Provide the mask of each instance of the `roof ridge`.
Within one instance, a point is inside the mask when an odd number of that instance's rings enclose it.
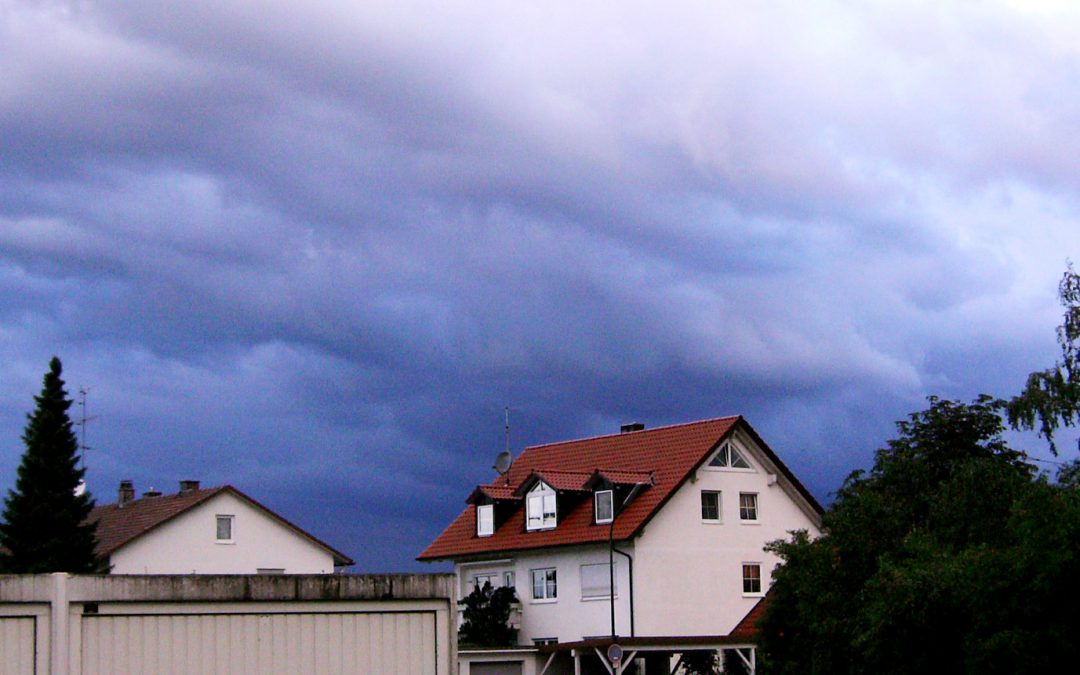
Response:
[[[526,446],[524,450],[570,444],[580,442],[627,436],[639,437],[644,434],[681,427],[688,427],[738,419],[742,415],[728,415],[708,419],[662,425],[632,432],[618,432],[559,441]]]

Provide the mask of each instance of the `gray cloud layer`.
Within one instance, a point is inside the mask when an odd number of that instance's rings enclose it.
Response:
[[[501,407],[513,407],[515,446],[605,432],[632,418],[656,424],[742,412],[823,498],[930,392],[966,398],[984,390],[1007,393],[1053,359],[1054,285],[1068,257],[1077,258],[1080,16],[1069,9],[991,3],[893,4],[547,3],[42,2],[0,1],[0,429],[6,429],[0,476],[10,486],[20,451],[18,433],[51,353],[63,357],[72,387],[91,385],[90,486],[106,499],[120,477],[163,488],[186,476],[236,484],[345,549],[366,569],[401,568],[443,526],[501,446]]]

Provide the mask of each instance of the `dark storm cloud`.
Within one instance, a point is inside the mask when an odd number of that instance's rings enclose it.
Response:
[[[8,485],[19,453],[18,433],[50,354],[63,357],[71,390],[90,385],[90,486],[106,499],[121,477],[168,490],[179,477],[234,483],[357,557],[364,569],[403,568],[459,507],[502,445],[502,408],[512,407],[513,446],[609,432],[633,418],[655,425],[731,413],[744,413],[821,498],[892,433],[892,424],[932,393],[966,398],[985,390],[1006,393],[1053,359],[1054,284],[1068,255],[1076,257],[1078,17],[982,3],[935,6],[776,3],[748,8],[694,2],[620,5],[570,3],[12,2],[0,8],[0,419],[8,439],[0,475]]]

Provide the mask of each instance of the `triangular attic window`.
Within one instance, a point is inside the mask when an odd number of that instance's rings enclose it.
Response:
[[[730,443],[724,443],[714,457],[709,463],[709,467],[727,467],[748,469],[752,468],[748,461],[740,454],[738,450],[730,445]]]

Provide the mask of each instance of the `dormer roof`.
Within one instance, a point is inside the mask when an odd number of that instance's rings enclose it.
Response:
[[[615,540],[625,540],[636,536],[698,467],[704,463],[720,445],[738,431],[744,431],[812,511],[822,513],[821,506],[742,418],[736,416],[719,418],[645,430],[529,447],[513,462],[507,474],[496,479],[489,487],[510,485],[518,496],[539,479],[557,490],[587,490],[595,487],[598,475],[617,485],[645,485],[614,521],[612,535]],[[592,500],[578,500],[566,513],[560,509],[560,521],[556,528],[526,532],[524,513],[525,507],[523,499],[492,536],[476,537],[476,508],[472,503],[418,556],[418,560],[435,560],[608,541],[609,525],[594,523]]]
[[[466,500],[466,504],[475,504],[479,502],[489,501],[518,501],[522,498],[517,496],[513,487],[502,484],[497,485],[478,485]]]
[[[557,491],[572,491],[577,492],[586,490],[585,486],[591,477],[591,473],[580,471],[568,471],[549,469],[532,471],[521,483],[515,491],[515,496],[522,497],[535,486],[538,482],[542,482]]]

